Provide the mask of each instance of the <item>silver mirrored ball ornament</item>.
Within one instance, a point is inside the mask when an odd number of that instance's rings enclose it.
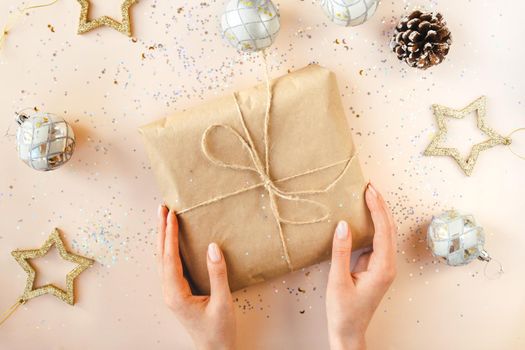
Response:
[[[70,160],[74,151],[75,145],[75,135],[70,125],[62,118],[52,114],[46,113],[37,113],[33,115],[29,115],[21,113],[17,117],[18,128],[16,137],[17,141],[17,148],[19,157],[22,161],[35,170],[44,171],[53,170],[61,166]]]
[[[449,265],[454,266],[458,266],[467,264],[473,260],[478,259],[489,261],[490,257],[484,249],[485,238],[483,228],[477,225],[472,215],[464,215],[455,210],[449,210],[433,218],[428,228],[427,237],[427,243],[434,256],[442,258]]]
[[[321,5],[324,11],[331,21],[342,26],[356,26],[364,23],[374,14],[377,8],[379,0],[321,0]]]
[[[262,50],[272,45],[280,30],[280,22],[278,10],[271,0],[230,0],[227,5],[224,12],[221,17],[221,24],[223,36],[228,40],[231,45],[242,51],[252,52]]]

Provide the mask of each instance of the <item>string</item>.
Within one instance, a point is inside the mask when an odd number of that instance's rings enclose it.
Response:
[[[11,306],[1,317],[0,315],[0,325],[1,325],[16,311],[19,306],[25,304],[26,300],[24,299],[19,299],[16,303]]]
[[[260,182],[255,184],[224,195],[219,196],[206,201],[202,202],[190,207],[177,211],[177,215],[183,214],[187,212],[192,211],[198,208],[209,205],[222,200],[256,189],[264,186],[264,182]],[[329,164],[325,166],[310,170],[297,174],[272,181],[275,183],[279,183],[288,181],[297,178],[338,166],[339,165],[349,163],[349,159],[345,159],[340,161]],[[350,159],[350,162],[357,156],[358,152]]]
[[[485,262],[484,273],[485,277],[491,280],[494,280],[499,278],[504,274],[504,270],[502,264],[497,260],[493,258],[489,259],[491,260]],[[498,268],[496,272],[494,273],[489,274],[487,271],[488,266],[492,263],[496,263]]]
[[[22,9],[17,11],[17,13],[11,15],[8,19],[5,25],[0,33],[0,52],[5,44],[6,38],[10,31],[24,14],[28,11],[39,8],[51,6],[60,0],[52,0],[51,2],[42,4],[33,5],[31,6],[27,6]]]
[[[511,146],[511,142],[510,141],[507,145],[507,146],[512,153],[516,156],[524,160],[525,160],[525,155],[522,155],[515,151]],[[509,139],[510,139],[512,135],[520,131],[525,131],[525,128],[518,128],[514,130],[506,137]]]
[[[262,55],[264,63],[265,73],[265,80],[267,92],[267,101],[264,122],[266,127],[264,129],[265,158],[265,168],[268,173],[269,170],[269,138],[268,136],[270,124],[269,126],[272,95],[272,91],[270,82],[269,71],[269,66],[267,58],[266,50],[262,50]]]
[[[483,249],[483,250],[480,251],[480,256],[479,254],[478,259],[486,263],[483,270],[484,272],[485,277],[492,280],[500,278],[504,272],[501,262],[491,257],[487,251]],[[497,264],[498,269],[495,273],[490,275],[487,271],[488,266],[492,264],[492,265]]]
[[[218,166],[235,170],[255,172],[260,178],[261,182],[238,190],[228,194],[212,198],[188,208],[178,211],[179,215],[190,211],[260,187],[264,187],[269,195],[270,208],[277,224],[284,257],[289,268],[292,272],[294,268],[290,258],[282,224],[291,224],[298,225],[318,223],[328,219],[331,214],[329,207],[320,202],[309,199],[299,197],[299,195],[308,195],[326,193],[334,187],[347,172],[352,162],[356,157],[356,152],[346,159],[292,176],[278,180],[272,180],[270,172],[270,159],[269,154],[270,146],[269,135],[272,95],[272,87],[268,72],[268,64],[264,50],[262,53],[265,69],[267,101],[264,120],[264,163],[259,155],[240,106],[238,94],[233,94],[236,109],[244,136],[228,125],[220,124],[211,125],[204,131],[201,141],[201,149],[206,158],[212,163]],[[229,163],[217,158],[210,152],[208,139],[211,132],[219,128],[224,129],[235,137],[251,158],[252,165],[244,165]],[[286,191],[279,188],[276,183],[318,172],[344,163],[342,171],[328,184],[324,188],[295,191]],[[294,220],[283,218],[280,213],[277,198],[299,203],[306,204],[319,208],[322,214],[307,220]]]

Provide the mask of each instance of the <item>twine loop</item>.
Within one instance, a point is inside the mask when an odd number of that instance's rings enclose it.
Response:
[[[505,144],[514,155],[524,160],[525,160],[525,155],[523,154],[521,154],[513,148],[511,147],[512,141],[511,137],[516,133],[525,131],[525,128],[518,128],[514,130],[505,138],[510,141],[509,142]]]
[[[326,220],[330,215],[328,207],[320,202],[299,197],[299,195],[318,194],[327,192],[333,187],[346,172],[353,157],[346,159],[346,165],[337,178],[331,182],[324,189],[313,189],[301,191],[287,191],[280,188],[270,176],[270,167],[266,168],[263,164],[261,158],[255,148],[251,134],[246,125],[244,117],[240,109],[236,95],[234,95],[240,121],[246,138],[241,135],[229,125],[221,124],[215,124],[208,127],[203,134],[201,141],[201,148],[204,155],[210,162],[217,166],[240,171],[250,171],[256,173],[261,181],[255,187],[263,187],[270,195],[270,199],[274,213],[279,222],[299,225],[315,223]],[[231,163],[223,160],[212,154],[209,147],[211,142],[210,139],[211,133],[220,128],[222,128],[230,133],[232,137],[239,141],[243,149],[250,158],[252,165],[247,165]],[[320,215],[309,220],[300,221],[283,218],[279,212],[275,201],[275,197],[290,201],[301,202],[318,208],[322,212]],[[323,170],[324,167],[311,170],[307,172],[309,174]],[[279,182],[306,175],[307,174],[298,174],[298,175],[284,179]],[[330,167],[341,164],[343,162],[338,162],[330,165]],[[253,187],[249,187],[245,190],[251,190]],[[189,211],[187,209],[181,212]]]

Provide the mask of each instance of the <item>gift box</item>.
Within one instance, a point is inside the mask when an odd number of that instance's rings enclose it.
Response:
[[[209,292],[209,282],[206,264],[207,245],[214,241],[221,247],[227,264],[230,287],[233,291],[329,259],[334,230],[339,219],[348,221],[353,237],[353,249],[371,244],[373,232],[371,221],[363,196],[367,183],[363,176],[341,101],[335,75],[319,65],[310,65],[304,68],[259,85],[175,114],[142,127],[141,131],[154,172],[166,205],[177,212],[180,230],[180,252],[189,281],[198,292],[205,294]]]

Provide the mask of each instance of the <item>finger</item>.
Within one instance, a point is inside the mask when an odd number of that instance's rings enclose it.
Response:
[[[392,212],[389,207],[387,203],[383,200],[384,205],[386,212],[387,212],[391,230],[391,242],[394,251],[396,250],[397,236],[397,226],[393,217]],[[383,197],[380,194],[381,198]]]
[[[329,275],[329,285],[334,283],[337,284],[344,284],[351,282],[350,267],[350,263],[352,244],[352,236],[346,221],[340,221],[336,228],[333,240],[332,254],[331,265]]]
[[[379,193],[375,187],[370,183],[369,186],[374,190],[377,195],[379,199],[380,204],[384,210],[387,214],[388,221],[390,229],[395,229],[396,227],[395,222],[393,218],[392,213],[388,205],[384,199],[381,193]]]
[[[157,242],[157,259],[160,272],[161,271],[163,254],[164,254],[164,248],[166,233],[166,229],[168,209],[163,205],[159,205],[157,215],[158,213],[157,223],[158,227]]]
[[[182,264],[179,253],[179,230],[176,215],[173,210],[170,210],[167,217],[166,234],[163,258],[163,282],[165,290],[165,296],[171,303],[173,298],[176,302],[177,300],[191,295],[191,291],[187,282],[183,275],[183,271]]]
[[[208,245],[207,260],[207,264],[210,281],[211,300],[214,301],[223,302],[231,297],[231,294],[228,282],[227,269],[225,259],[219,247],[215,242]]]
[[[389,236],[392,247],[392,253],[394,257],[395,255],[397,239],[397,226],[393,217],[392,212],[383,197],[382,194],[376,191],[378,194],[381,203],[384,209],[384,210],[387,214],[389,225],[390,230],[389,232]]]
[[[395,222],[393,218],[392,213],[388,205],[384,199],[381,193],[378,192],[373,185],[369,185],[372,186],[373,190],[375,190],[379,199],[380,204],[383,210],[387,213],[388,225],[390,232],[389,230],[391,240],[390,241],[393,246],[395,251],[396,244],[397,232]]]
[[[393,233],[386,204],[381,196],[373,186],[370,183],[365,194],[367,204],[369,208],[374,226],[375,232],[373,240],[373,251],[369,267],[370,269],[375,268],[382,269],[393,263],[394,257]]]

